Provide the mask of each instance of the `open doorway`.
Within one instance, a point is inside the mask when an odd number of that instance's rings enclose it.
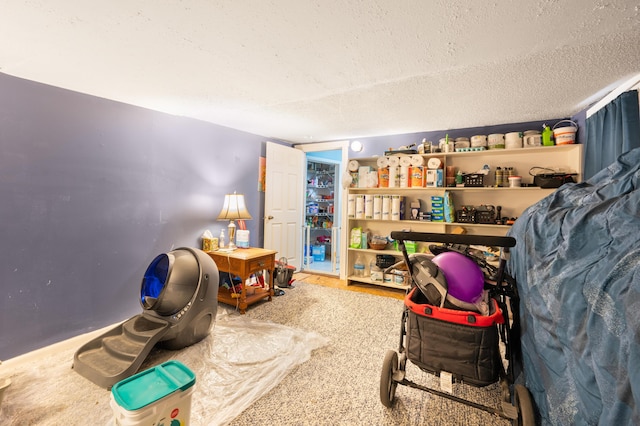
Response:
[[[340,167],[340,150],[330,150],[332,151],[312,152],[307,154],[306,161],[305,221],[303,235],[303,270],[334,275],[339,275],[340,263],[339,249],[340,229]]]
[[[304,210],[305,219],[302,236],[302,270],[309,272],[343,276],[340,266],[340,260],[344,258],[344,248],[346,243],[342,231],[345,227],[343,209],[345,192],[342,186],[344,168],[342,164],[346,164],[348,152],[348,141],[298,145],[296,147],[306,152],[305,206]]]

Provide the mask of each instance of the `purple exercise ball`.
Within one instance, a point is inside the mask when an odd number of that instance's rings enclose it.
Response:
[[[478,265],[472,260],[459,252],[449,251],[440,254],[434,257],[433,261],[442,271],[446,279],[449,295],[459,300],[469,303],[475,303],[482,294],[484,287],[484,274]]]

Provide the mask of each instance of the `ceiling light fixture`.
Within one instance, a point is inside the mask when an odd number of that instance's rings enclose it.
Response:
[[[363,146],[361,142],[356,140],[357,141],[353,141],[350,146],[351,150],[355,152],[361,152],[363,148]]]

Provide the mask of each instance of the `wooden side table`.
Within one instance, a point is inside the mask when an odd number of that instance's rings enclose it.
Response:
[[[276,251],[259,248],[239,248],[230,252],[218,251],[206,252],[215,262],[220,272],[226,272],[239,277],[241,280],[241,291],[239,294],[223,287],[219,287],[218,292],[218,301],[233,306],[238,306],[241,314],[245,313],[248,306],[266,298],[271,301],[274,294],[273,275],[273,271],[275,267],[275,257]],[[269,282],[268,289],[256,288],[254,294],[248,295],[245,286],[246,281],[252,274],[264,270],[268,270],[269,274]]]

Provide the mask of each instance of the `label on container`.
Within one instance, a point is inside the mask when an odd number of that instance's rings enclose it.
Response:
[[[382,219],[382,196],[380,195],[374,195],[373,202],[373,218],[374,220],[378,220]]]
[[[365,219],[373,219],[373,204],[374,200],[373,195],[368,194],[364,196],[365,207],[364,210],[364,215]]]
[[[371,272],[371,276],[370,277],[372,281],[377,282],[383,282],[383,274],[382,270],[373,270],[372,268]]]
[[[409,187],[410,183],[410,170],[409,166],[403,165],[399,167],[399,185],[401,188],[405,188]]]
[[[379,168],[378,171],[378,186],[381,187],[389,187],[389,170],[388,166],[383,168]]]
[[[419,166],[415,167],[411,167],[411,175],[410,186],[413,187],[424,187],[425,179],[424,171],[423,167]]]
[[[399,167],[397,166],[390,166],[389,169],[389,187],[399,187],[400,185],[400,174]]]
[[[390,220],[391,218],[391,196],[389,195],[383,195],[382,198],[382,220]]]
[[[391,199],[391,220],[394,221],[402,220],[401,213],[402,197],[397,195],[393,195]]]
[[[364,210],[365,208],[364,195],[356,195],[355,206],[355,218],[358,219],[364,219]]]

